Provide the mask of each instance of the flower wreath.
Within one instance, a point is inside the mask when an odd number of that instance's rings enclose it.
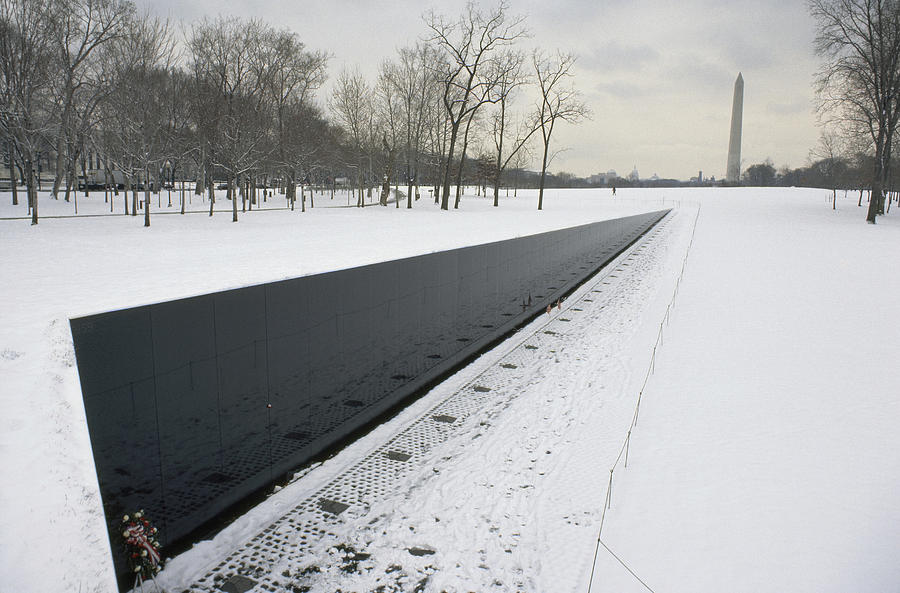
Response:
[[[142,509],[130,516],[124,514],[122,535],[125,541],[125,547],[129,563],[134,574],[142,580],[151,579],[162,570],[163,561],[160,554],[160,545],[157,539],[158,530],[146,517]]]

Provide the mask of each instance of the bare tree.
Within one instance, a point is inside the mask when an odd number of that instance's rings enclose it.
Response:
[[[430,183],[433,187],[434,201],[436,205],[441,203],[441,192],[444,173],[446,169],[446,158],[450,127],[450,123],[440,95],[432,97],[426,110],[425,160],[429,173]]]
[[[481,120],[477,117],[479,113],[477,110],[472,110],[466,120],[462,138],[462,147],[461,145],[459,164],[456,175],[455,184],[456,189],[455,196],[454,208],[458,210],[463,188],[463,178],[467,157],[467,152],[470,142],[470,133],[474,132],[472,140],[472,144],[477,144],[479,138],[477,138]]]
[[[214,21],[203,21],[194,27],[189,44],[195,75],[203,82],[209,102],[213,107],[216,117],[209,121],[210,126],[207,135],[211,164],[221,168],[227,176],[227,198],[232,200],[232,221],[238,222],[236,181],[256,167],[271,145],[264,105],[267,97],[264,92],[267,82],[259,65],[260,39],[270,31],[256,19],[244,22],[235,18],[220,18]]]
[[[817,160],[812,165],[818,169],[824,183],[830,186],[832,190],[832,200],[833,210],[836,210],[836,188],[841,174],[846,167],[846,159],[844,158],[845,148],[842,136],[833,129],[826,129],[821,133],[818,146],[810,153],[810,157]]]
[[[68,173],[70,178],[67,186],[71,186],[74,164],[88,125],[84,120],[89,120],[97,103],[97,93],[103,93],[102,86],[90,83],[97,81],[96,70],[99,66],[96,59],[98,49],[124,32],[124,26],[132,20],[135,6],[128,0],[54,0],[55,28],[53,39],[55,43],[55,66],[58,74],[54,84],[54,91],[58,113],[58,132],[56,140],[56,172],[52,189],[52,196],[58,196],[63,174]]]
[[[444,17],[431,12],[426,15],[426,23],[432,33],[431,39],[446,57],[445,67],[438,75],[443,89],[442,100],[449,124],[448,148],[444,166],[441,205],[442,210],[449,210],[449,190],[452,166],[460,128],[463,123],[471,122],[475,112],[486,103],[497,101],[493,91],[498,81],[484,74],[492,52],[509,46],[527,34],[524,24],[524,17],[508,17],[508,4],[503,0],[493,9],[486,13],[482,12],[474,2],[470,1],[459,20],[449,21]],[[457,179],[459,184],[462,167],[461,161]]]
[[[358,192],[357,206],[361,208],[364,204],[363,187],[363,177],[364,155],[371,129],[372,112],[371,93],[365,79],[358,70],[350,70],[344,69],[339,76],[329,102],[330,108],[337,122],[346,133],[356,157],[353,165],[355,169]]]
[[[817,76],[820,110],[829,123],[840,123],[850,130],[851,134],[860,130],[868,132],[874,148],[874,157],[871,184],[871,197],[866,219],[870,223],[875,223],[877,214],[883,211],[883,190],[889,171],[892,140],[900,114],[900,24],[900,4],[894,0],[809,0],[809,10],[817,22],[816,50],[826,61]]]
[[[374,89],[374,98],[375,132],[381,140],[383,162],[382,187],[380,199],[380,204],[385,207],[388,201],[391,182],[394,178],[394,170],[397,152],[402,142],[402,138],[407,135],[406,128],[406,119],[403,113],[403,99],[398,91],[396,82],[400,77],[398,65],[390,61],[384,61],[381,66],[380,73]],[[397,197],[397,207],[399,207],[399,197]]]
[[[438,58],[436,51],[430,46],[419,42],[413,47],[400,49],[397,63],[388,71],[388,79],[400,103],[400,116],[405,138],[404,154],[407,189],[407,208],[412,208],[413,198],[413,184],[418,199],[419,173],[419,166],[428,126],[428,108],[434,101],[436,86],[434,78],[434,68]]]
[[[36,158],[44,140],[50,133],[51,111],[49,103],[50,76],[53,53],[52,42],[55,27],[52,0],[0,0],[0,74],[2,78],[0,124],[6,136],[11,139],[23,162],[28,204],[30,209],[32,226],[38,224],[38,207],[36,177]]]
[[[269,92],[272,100],[276,129],[275,134],[277,146],[276,163],[286,181],[287,199],[293,203],[296,194],[297,170],[307,162],[316,146],[308,142],[310,131],[306,117],[319,118],[318,113],[309,106],[311,94],[323,84],[328,56],[322,52],[307,51],[294,32],[278,31],[263,40],[265,61],[270,71],[267,76]]]
[[[192,102],[189,96],[193,88],[193,80],[189,73],[173,66],[169,77],[167,94],[169,99],[166,104],[168,112],[165,119],[170,137],[167,147],[167,161],[169,162],[170,182],[174,184],[176,178],[181,177],[180,192],[180,213],[184,215],[186,206],[185,185],[191,171],[198,168],[193,164],[198,161],[197,157],[200,152],[196,123],[193,117]]]
[[[575,61],[574,55],[558,53],[554,58],[547,57],[537,49],[531,57],[540,93],[540,103],[537,109],[539,127],[541,131],[543,146],[542,168],[540,176],[538,210],[542,210],[543,193],[548,162],[551,136],[557,122],[562,121],[572,123],[576,123],[590,116],[589,108],[580,100],[578,91],[565,83],[572,75],[570,71]]]
[[[127,185],[131,185],[133,198],[132,214],[136,216],[136,198],[138,186],[144,189],[144,227],[150,227],[150,189],[153,175],[165,158],[174,135],[171,129],[169,102],[173,100],[170,85],[174,56],[174,45],[167,22],[144,14],[128,27],[128,33],[115,42],[105,56],[115,64],[115,90],[110,96],[108,103],[109,109],[105,119],[110,125],[104,135],[107,153],[116,165],[127,177]]]
[[[539,128],[538,121],[535,117],[524,116],[517,124],[513,124],[515,134],[510,147],[507,137],[511,123],[511,99],[515,90],[527,83],[528,79],[523,71],[525,56],[521,52],[507,51],[502,54],[498,61],[497,109],[491,118],[491,130],[495,153],[492,184],[495,208],[499,205],[499,190],[501,176],[509,164],[524,147],[528,141]]]

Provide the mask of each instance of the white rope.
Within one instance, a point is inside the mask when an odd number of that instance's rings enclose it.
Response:
[[[596,562],[600,545],[602,545],[648,590],[653,593],[652,589],[634,573],[631,569],[602,542],[601,538],[607,510],[611,508],[611,495],[613,476],[615,470],[624,454],[624,465],[627,469],[627,463],[631,434],[637,424],[643,393],[646,388],[650,375],[654,373],[657,349],[663,342],[663,327],[669,323],[671,311],[674,307],[693,242],[700,211],[700,205],[698,204],[690,239],[670,303],[667,306],[666,312],[661,322],[656,341],[651,356],[650,363],[638,396],[632,421],[618,455],[610,471],[610,477],[600,521],[596,547],[589,582],[588,593],[591,589],[596,566]]]
[[[649,591],[652,593],[655,593],[651,587],[645,582],[620,558],[601,540],[598,537],[598,542],[640,583]]]

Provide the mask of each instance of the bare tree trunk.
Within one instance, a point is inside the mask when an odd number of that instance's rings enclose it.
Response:
[[[149,167],[145,167],[145,171],[144,196],[144,227],[150,227],[150,188],[149,179],[150,175],[149,171]]]
[[[241,198],[241,212],[244,213],[247,211],[247,202],[246,179],[244,175],[238,176],[236,184]]]
[[[460,163],[457,176],[456,198],[454,207],[456,210],[459,206],[462,190],[461,186],[465,163],[467,156],[468,138],[472,122],[476,112],[473,110],[467,121],[463,139]]]
[[[455,145],[458,133],[459,124],[451,126],[451,136],[444,170],[443,181],[443,186],[441,189],[441,210],[449,210],[449,197],[450,179]]]
[[[116,182],[112,171],[109,166],[108,162],[104,163],[104,168],[106,179],[107,184],[112,188],[114,196],[118,196],[118,186]]]
[[[131,176],[125,176],[124,181],[123,188],[123,192],[125,208],[125,214],[129,215],[128,200],[129,191],[132,191],[132,206],[133,206],[131,215],[134,215],[134,209],[136,208],[136,204],[137,200],[135,194],[136,190],[136,186],[131,183]]]
[[[15,169],[14,148],[11,140],[8,144],[8,151],[9,173],[12,195],[12,205],[14,206],[18,205],[18,194]]]
[[[544,147],[542,163],[542,167],[539,186],[539,197],[537,210],[542,210],[543,190],[544,192],[546,171],[548,156],[548,149],[549,145],[545,141]]]
[[[893,130],[889,129],[886,138],[882,159],[881,182],[882,190],[878,198],[877,212],[880,216],[885,214],[885,206],[886,196],[889,192],[890,182],[891,148]]]
[[[109,176],[108,169],[104,168],[104,197],[105,203],[108,202],[110,203],[110,212],[113,213],[113,200],[110,194],[110,181]]]
[[[411,209],[412,207],[413,178],[410,171],[410,167],[409,162],[407,156],[407,209]],[[399,203],[399,196],[398,201]]]
[[[208,192],[208,196],[210,205],[209,216],[213,217],[215,198],[215,188],[211,176],[206,175],[207,188]]]
[[[382,183],[380,200],[379,201],[381,206],[387,206],[388,201],[390,192],[390,180],[388,176],[387,172],[385,172]]]
[[[85,157],[83,153],[80,160],[81,163],[82,173],[84,181],[84,197],[89,197],[88,179],[87,170],[87,165]]]
[[[73,172],[74,164],[70,161],[66,162],[65,177],[65,188],[64,201],[69,202],[72,189],[73,181]]]
[[[53,185],[51,191],[51,195],[56,199],[58,199],[58,195],[62,180],[62,175],[65,168],[64,157],[64,141],[61,135],[57,142],[56,153],[56,167]]]
[[[295,211],[296,193],[296,175],[293,171],[288,174],[287,179],[287,184],[285,189],[287,198],[290,205],[291,211]]]
[[[138,193],[137,193],[139,182],[139,176],[136,184],[132,185],[131,189],[132,193],[132,216],[136,216],[138,209]]]
[[[883,188],[882,190],[883,165],[882,161],[884,154],[883,142],[879,137],[876,142],[876,152],[874,162],[874,170],[872,178],[872,185],[870,193],[870,199],[867,214],[866,221],[872,224],[876,224],[876,217],[878,213],[878,205],[881,200]]]
[[[26,189],[28,197],[28,201],[31,211],[31,225],[38,225],[38,206],[37,191],[35,185],[35,172],[31,159],[26,155],[25,161],[26,183]]]
[[[498,208],[499,204],[499,193],[501,173],[500,164],[500,157],[498,156],[495,173],[493,181],[493,206]],[[502,146],[502,139],[501,141],[501,148]],[[498,151],[498,155],[500,154]]]
[[[237,203],[237,197],[235,194],[235,179],[231,176],[229,176],[227,184],[227,197],[231,200],[232,206],[232,222],[238,222]]]

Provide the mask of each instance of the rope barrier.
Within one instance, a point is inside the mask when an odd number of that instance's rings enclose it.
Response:
[[[691,235],[673,293],[659,328],[656,341],[653,348],[648,369],[638,395],[632,420],[618,456],[609,471],[610,477],[598,530],[597,542],[588,587],[588,593],[591,589],[600,545],[607,549],[614,558],[624,567],[649,591],[654,591],[630,569],[630,568],[603,543],[601,537],[607,510],[611,509],[611,494],[614,472],[622,458],[624,451],[624,467],[627,468],[628,456],[632,431],[637,425],[642,398],[651,374],[655,371],[657,348],[663,344],[663,328],[669,323],[671,311],[674,307],[693,242],[700,211],[700,205],[698,204]]]
[[[626,443],[625,456],[624,467],[627,468],[628,461],[628,457],[630,445],[630,439],[632,430],[630,429],[629,428],[628,434],[626,438]]]

